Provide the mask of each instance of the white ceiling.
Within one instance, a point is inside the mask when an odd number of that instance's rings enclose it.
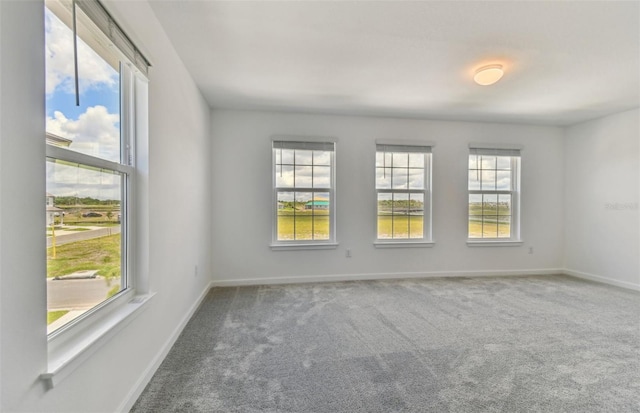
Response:
[[[459,120],[511,122],[557,125],[567,125],[640,106],[640,1],[535,1],[435,1],[413,2],[391,1],[275,1],[235,2],[150,0],[151,6],[192,76],[213,108],[257,109]],[[473,71],[482,64],[500,62],[507,68],[503,80],[492,86],[479,86],[472,82]]]

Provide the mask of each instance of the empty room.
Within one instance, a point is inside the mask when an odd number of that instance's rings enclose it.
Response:
[[[640,1],[420,1],[0,0],[0,412],[317,412],[640,412]]]

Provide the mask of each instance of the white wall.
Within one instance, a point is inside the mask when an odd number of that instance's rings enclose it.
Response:
[[[515,273],[556,270],[562,265],[563,212],[562,128],[517,125],[314,115],[214,110],[212,120],[213,148],[213,188],[215,196],[213,228],[214,281],[219,284],[229,284],[285,281],[290,276],[299,280],[364,278],[415,275],[430,275],[462,273]],[[337,237],[340,244],[338,250],[270,251],[272,221],[271,158],[270,137],[275,134],[337,137]],[[433,152],[433,235],[437,244],[432,248],[375,249],[373,243],[375,235],[374,163],[376,139],[421,139],[436,142]],[[522,235],[525,245],[521,247],[467,247],[466,242],[466,192],[468,142],[515,143],[524,145],[522,156]],[[344,257],[347,248],[352,250],[352,258]],[[534,254],[528,254],[529,246],[534,247]]]
[[[45,190],[44,147],[44,30],[42,1],[2,1],[0,5],[1,70],[0,75],[1,98],[0,147],[1,161],[0,242],[2,246],[0,269],[1,300],[0,305],[1,334],[0,361],[1,399],[0,412],[111,412],[123,407],[139,388],[154,362],[210,282],[211,263],[210,110],[177,56],[146,2],[104,2],[108,9],[143,50],[153,64],[149,89],[149,160],[147,180],[149,206],[143,219],[148,222],[150,289],[158,293],[145,311],[52,390],[46,391],[38,376],[46,370],[46,310],[43,194]],[[194,265],[199,265],[199,276],[194,276]]]
[[[14,406],[39,389],[38,375],[43,372],[46,361],[46,322],[45,247],[42,230],[45,226],[42,195],[45,191],[44,107],[44,66],[43,7],[36,2],[0,1],[0,51],[2,55],[0,74],[0,126],[0,191],[3,195],[0,204],[0,244],[2,248],[2,259],[0,263],[0,335],[0,366],[1,400],[0,411],[10,411],[9,406]],[[43,274],[40,278],[32,275]]]
[[[636,109],[567,128],[565,143],[565,230],[565,267],[574,274],[633,288],[640,289],[640,214],[638,209],[640,177],[640,110]]]

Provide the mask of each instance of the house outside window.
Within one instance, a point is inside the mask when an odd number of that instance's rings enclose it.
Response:
[[[273,236],[271,245],[273,249],[292,247],[317,248],[332,248],[336,246],[335,223],[335,140],[316,138],[287,138],[274,138],[272,142],[274,214]]]
[[[520,242],[520,147],[510,148],[498,147],[476,144],[470,146],[468,166],[468,241],[473,242]]]

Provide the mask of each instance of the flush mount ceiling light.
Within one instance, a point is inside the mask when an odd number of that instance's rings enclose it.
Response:
[[[476,70],[474,77],[475,82],[480,85],[490,85],[496,83],[502,77],[504,73],[502,65],[498,64],[493,64],[484,66]]]

